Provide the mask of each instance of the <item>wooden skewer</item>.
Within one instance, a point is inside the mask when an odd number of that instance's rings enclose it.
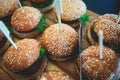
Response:
[[[102,50],[103,44],[103,31],[101,29],[98,33],[99,37],[99,50],[100,58],[101,60],[103,58],[102,54],[103,56],[103,48]]]
[[[3,22],[1,20],[0,23],[0,30],[2,31],[5,36],[13,46],[16,50],[17,48],[17,47],[13,41],[10,36],[10,33]]]
[[[21,9],[22,6],[19,0],[18,1],[18,3]]]
[[[120,10],[117,18],[117,23],[119,23],[120,17]]]

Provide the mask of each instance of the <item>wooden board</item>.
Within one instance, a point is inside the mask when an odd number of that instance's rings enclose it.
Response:
[[[76,74],[74,67],[75,61],[72,59],[64,62],[60,62],[49,60],[48,61],[48,65],[46,70],[58,70],[63,71],[67,73],[72,77],[75,79],[73,80],[79,80],[79,75]],[[82,43],[84,43],[82,46],[83,49],[87,48],[90,44],[89,43],[86,36],[86,32],[87,28],[92,20],[96,19],[99,15],[93,12],[88,10],[87,12],[90,16],[90,22],[86,23],[87,24],[82,25],[83,30],[82,34],[83,32],[82,37],[83,35]],[[15,77],[15,75],[12,75],[11,72],[8,71],[4,66],[2,60],[2,56],[0,59],[0,80],[21,80],[20,77]],[[45,13],[46,18],[47,16],[46,22],[47,26],[49,26],[53,24],[57,23],[56,17],[55,16],[52,11]],[[35,39],[39,41],[40,41],[41,36],[39,36]],[[13,40],[17,41],[17,39],[15,39]]]

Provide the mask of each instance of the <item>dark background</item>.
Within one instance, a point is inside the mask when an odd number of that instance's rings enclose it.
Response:
[[[83,0],[87,6],[87,10],[88,9],[92,11],[102,15],[102,14],[109,13],[118,14],[118,13],[120,10],[120,0]]]

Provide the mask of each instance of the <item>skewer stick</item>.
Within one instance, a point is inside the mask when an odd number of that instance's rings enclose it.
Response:
[[[10,33],[3,22],[1,20],[0,23],[0,30],[2,31],[5,36],[13,46],[16,50],[17,48],[17,47],[13,41],[10,36]]]
[[[21,9],[22,6],[19,0],[17,0],[20,7]]]
[[[103,57],[102,54],[103,56],[103,48],[102,50],[103,44],[103,31],[101,29],[98,33],[99,39],[99,49],[100,59],[104,58]]]
[[[119,23],[120,19],[120,10],[117,18],[117,23]]]
[[[59,21],[60,31],[62,27],[61,24],[61,18],[60,14],[62,13],[62,4],[61,0],[56,0],[56,5],[55,3],[57,13],[58,23]]]

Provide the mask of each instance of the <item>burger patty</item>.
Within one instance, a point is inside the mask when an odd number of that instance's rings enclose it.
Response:
[[[38,3],[34,2],[32,4],[33,7],[38,8],[44,8],[52,4],[54,0],[46,0],[46,1]]]
[[[79,22],[78,20],[73,20],[71,21],[62,21],[62,22],[67,24],[71,24]]]
[[[6,42],[7,41],[6,37],[3,37],[1,41],[0,42],[0,48],[2,48]]]
[[[36,73],[42,64],[43,60],[43,58],[38,58],[36,62],[28,68],[18,72],[15,73],[19,74],[26,75],[31,75]]]

